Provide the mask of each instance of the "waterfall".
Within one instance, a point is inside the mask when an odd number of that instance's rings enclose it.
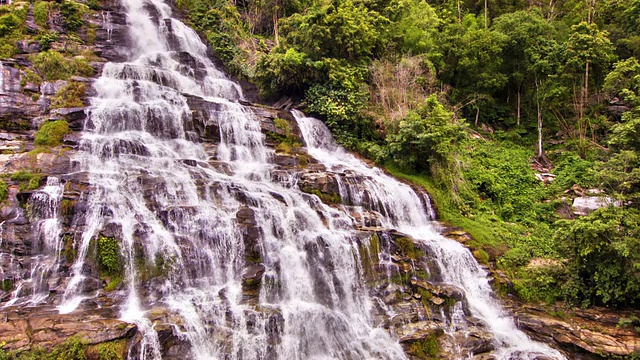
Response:
[[[540,356],[556,359],[565,359],[559,352],[543,344],[531,340],[522,331],[518,330],[512,318],[503,310],[495,299],[488,281],[487,273],[482,269],[469,251],[459,243],[441,236],[433,226],[429,215],[433,212],[413,189],[384,174],[381,170],[367,165],[335,144],[328,129],[320,120],[304,116],[301,112],[295,112],[297,120],[308,148],[309,153],[333,171],[358,174],[360,180],[365,179],[365,184],[347,190],[342,196],[355,193],[364,187],[370,194],[372,201],[383,215],[383,226],[395,229],[425,243],[435,257],[444,281],[464,289],[466,299],[474,316],[483,320],[491,331],[498,346],[497,359],[534,359]],[[356,205],[367,206],[359,199],[350,198]]]
[[[126,13],[128,38],[126,61],[105,63],[100,77],[95,80],[78,150],[73,152],[73,174],[49,178],[42,190],[21,193],[28,202],[15,218],[32,232],[20,254],[0,253],[2,282],[11,273],[11,293],[4,294],[3,306],[56,306],[60,313],[92,314],[97,309],[114,308],[122,321],[135,323],[138,332],[130,344],[128,358],[155,360],[163,357],[205,360],[318,359],[407,359],[406,350],[414,339],[401,338],[395,330],[416,325],[411,321],[396,321],[395,316],[403,311],[385,296],[409,297],[401,305],[420,307],[415,317],[422,323],[429,321],[428,306],[390,280],[398,273],[396,236],[410,236],[432,255],[441,281],[465,290],[465,299],[439,309],[450,332],[468,329],[467,308],[492,334],[499,359],[564,358],[556,351],[528,339],[494,299],[485,272],[462,245],[442,237],[431,223],[436,218],[427,195],[367,164],[339,147],[323,124],[298,112],[283,114],[301,130],[309,157],[309,167],[278,164],[282,154],[269,147],[260,108],[246,105],[241,87],[215,66],[198,34],[172,15],[171,7],[161,0],[121,0]],[[315,175],[335,181],[337,195],[332,204],[302,185]],[[120,29],[121,17],[102,11],[107,41]],[[108,243],[114,273],[106,273],[100,256]],[[290,158],[300,163],[305,151],[296,148]],[[19,235],[7,232],[0,238],[8,244]],[[166,336],[179,343],[167,351]],[[413,263],[410,270],[415,273],[420,264]],[[279,119],[269,118],[275,128]],[[381,279],[371,280],[374,271]]]
[[[84,230],[59,311],[67,314],[102,296],[89,285],[92,275],[87,270],[98,238],[117,237],[124,268],[122,283],[112,296],[121,299],[121,319],[136,323],[144,338],[129,357],[145,359],[160,359],[162,346],[155,324],[159,319],[172,325],[192,350],[184,357],[196,359],[407,359],[398,342],[375,324],[371,316],[372,305],[357,262],[357,234],[348,215],[295,188],[291,181],[273,181],[273,151],[266,147],[258,118],[237,100],[244,98],[239,86],[225,77],[206,56],[206,48],[195,32],[171,16],[170,7],[159,1],[140,2],[125,1],[132,45],[129,62],[105,64],[101,77],[94,84],[96,96],[92,99],[77,160],[89,176],[90,190]],[[218,127],[220,142],[215,148],[199,143],[190,102],[200,101],[207,120]],[[252,282],[262,282],[258,292]],[[154,271],[163,271],[162,276],[154,277]],[[229,166],[216,166],[222,161]]]

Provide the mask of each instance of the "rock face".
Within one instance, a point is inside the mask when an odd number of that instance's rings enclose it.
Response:
[[[582,196],[574,199],[572,206],[572,210],[575,215],[585,216],[596,210],[600,208],[605,207],[612,205],[617,207],[621,206],[621,203],[610,197],[598,196]]]
[[[544,342],[554,342],[560,346],[576,354],[576,358],[591,358],[623,356],[631,357],[640,353],[640,337],[631,320],[636,316],[632,313],[626,312],[613,312],[609,310],[596,308],[587,310],[573,309],[562,318],[552,317],[545,313],[544,308],[510,302],[510,306],[515,313],[519,325],[532,336]]]

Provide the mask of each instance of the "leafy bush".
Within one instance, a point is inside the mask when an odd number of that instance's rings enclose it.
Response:
[[[42,124],[39,130],[36,132],[35,137],[34,144],[38,146],[55,146],[60,145],[63,137],[70,131],[68,124],[65,120],[58,120],[54,121],[48,121]]]
[[[570,258],[569,279],[562,287],[567,299],[585,305],[640,306],[640,279],[637,275],[640,270],[640,238],[637,233],[640,228],[640,211],[633,209],[625,209],[611,207],[599,209],[588,216],[571,221],[563,221],[559,222],[555,240]]]
[[[48,81],[59,80],[67,80],[71,75],[88,76],[93,75],[94,70],[88,63],[84,57],[75,57],[70,61],[64,57],[60,52],[49,50],[40,53],[32,58],[34,68],[39,74],[43,78]]]
[[[84,106],[82,99],[85,95],[86,88],[84,83],[77,82],[69,82],[66,86],[58,90],[54,96],[51,101],[51,108],[61,108],[76,107],[80,107]]]
[[[41,35],[36,36],[36,40],[38,40],[40,44],[43,51],[47,51],[51,48],[51,44],[59,40],[59,36],[57,32],[53,31],[55,32],[50,32],[39,34]]]
[[[121,340],[119,341],[114,341],[103,343],[97,345],[97,350],[100,360],[123,360],[126,354],[126,341]]]
[[[5,37],[13,34],[21,28],[22,22],[20,18],[13,13],[9,13],[0,17],[0,37]]]
[[[109,281],[105,288],[106,291],[113,291],[119,286],[122,281],[123,277],[124,264],[123,263],[119,244],[116,238],[100,236],[97,242],[97,260],[101,278]]]
[[[62,343],[55,347],[51,353],[46,356],[46,360],[86,360],[86,354],[87,342],[77,337],[70,337]]]
[[[434,165],[445,165],[456,141],[461,140],[462,130],[461,126],[453,118],[453,113],[446,110],[439,102],[434,94],[426,99],[423,105],[414,111],[409,112],[405,118],[398,123],[398,128],[390,130],[387,136],[387,140],[391,156],[396,163],[413,171],[430,173]]]
[[[50,8],[50,3],[47,1],[38,1],[33,5],[33,9],[34,19],[36,24],[44,28],[48,28],[48,23]]]
[[[80,5],[73,1],[67,0],[60,5],[60,12],[63,18],[64,28],[70,31],[76,31],[82,26],[84,22],[82,16],[83,10]]]
[[[366,98],[366,93],[359,91],[349,91],[341,88],[319,85],[315,85],[306,92],[306,100],[308,104],[308,111],[319,115],[325,119],[325,122],[338,142],[347,147],[353,149],[357,147],[358,143],[364,139],[369,139],[374,136],[373,131],[374,127],[371,120],[363,115],[362,111]]]
[[[8,187],[4,179],[0,179],[0,201],[3,201],[7,199],[8,195]]]

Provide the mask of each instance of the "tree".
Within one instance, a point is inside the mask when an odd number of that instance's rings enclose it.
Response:
[[[502,59],[501,55],[503,46],[507,40],[506,35],[481,27],[478,23],[478,19],[472,15],[466,15],[461,24],[455,23],[448,24],[443,32],[440,41],[443,57],[443,68],[441,72],[441,79],[453,86],[452,100],[462,106],[471,105],[475,112],[475,124],[477,125],[482,105],[490,103],[494,94],[505,86],[508,77],[501,71]]]
[[[423,0],[401,0],[392,2],[385,12],[392,24],[389,28],[391,34],[391,38],[397,45],[397,51],[403,54],[409,54],[418,55],[432,50],[436,47],[435,40],[437,29],[441,22],[433,8]]]
[[[596,84],[601,84],[605,71],[614,59],[613,46],[607,37],[608,33],[605,31],[599,30],[597,25],[588,23],[584,21],[579,24],[572,26],[572,31],[567,43],[567,57],[566,70],[575,75],[583,73],[580,95],[578,103],[576,105],[576,111],[579,121],[582,121],[584,117],[584,111],[588,101],[590,83],[594,81],[590,78],[595,78]]]
[[[521,122],[522,93],[526,84],[535,83],[535,70],[541,70],[534,68],[535,62],[543,56],[539,51],[548,51],[548,39],[553,37],[554,29],[542,16],[539,11],[519,11],[500,16],[494,20],[494,29],[506,36],[507,40],[503,49],[504,65],[505,73],[509,74],[510,81],[516,91],[517,104],[516,109],[517,125],[519,126]]]
[[[399,122],[397,129],[386,136],[390,154],[399,165],[418,172],[424,171],[428,173],[433,165],[445,165],[452,150],[452,145],[463,135],[460,126],[454,119],[452,112],[446,110],[439,102],[434,94],[427,98],[422,106],[414,111],[409,112],[406,117]]]

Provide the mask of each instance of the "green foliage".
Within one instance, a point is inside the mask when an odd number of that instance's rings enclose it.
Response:
[[[40,183],[43,177],[42,174],[37,173],[33,173],[21,170],[12,174],[11,174],[10,178],[12,181],[16,181],[20,183],[20,191],[28,190],[32,190],[36,189],[40,187]]]
[[[74,1],[69,0],[65,0],[59,7],[61,15],[62,15],[64,28],[69,31],[76,31],[81,28],[84,22],[82,18],[83,12],[82,6]]]
[[[84,98],[86,89],[85,84],[78,82],[69,82],[66,86],[58,90],[54,96],[51,101],[51,108],[63,108],[80,107],[84,106],[82,99]]]
[[[414,171],[419,171],[431,172],[434,165],[445,167],[449,160],[449,156],[456,141],[461,140],[462,126],[453,119],[453,113],[445,109],[443,105],[439,103],[435,95],[428,98],[421,107],[411,112],[399,122],[397,130],[390,132],[387,136],[389,152],[394,161],[400,165]]]
[[[0,17],[0,37],[6,37],[12,35],[21,30],[22,20],[17,16],[13,13],[9,13]]]
[[[640,211],[633,209],[623,209],[610,207],[600,209],[587,216],[571,221],[561,221],[556,234],[554,238],[565,250],[570,257],[571,263],[568,275],[570,279],[562,286],[566,297],[570,300],[588,305],[640,306],[640,278],[636,275],[640,268],[640,238],[637,233],[640,228]]]
[[[85,354],[87,345],[86,341],[76,337],[70,337],[62,343],[54,348],[51,353],[47,355],[46,360],[86,360],[86,354]]]
[[[372,138],[372,130],[373,126],[371,120],[365,117],[361,111],[364,105],[366,97],[366,93],[355,91],[349,91],[342,88],[335,88],[327,86],[315,85],[307,91],[306,96],[309,111],[317,114],[323,117],[327,126],[331,129],[333,135],[339,143],[349,148],[356,148],[360,139]]]
[[[68,123],[64,120],[56,120],[54,121],[47,121],[41,125],[35,136],[34,144],[38,146],[44,146],[51,147],[60,145],[63,137],[70,131]]]
[[[255,80],[261,85],[262,94],[266,96],[275,95],[281,93],[292,93],[305,88],[310,84],[313,78],[312,65],[305,54],[289,47],[285,52],[282,48],[278,48],[269,54],[262,57],[258,61]]]
[[[397,44],[397,51],[402,54],[406,53],[417,54],[427,53],[436,50],[436,45],[435,41],[437,33],[437,29],[441,21],[438,17],[434,9],[427,3],[417,0],[402,0],[395,2],[391,2],[385,13],[392,22],[389,27],[390,37],[393,42]]]
[[[33,8],[34,19],[37,25],[44,28],[48,28],[48,22],[50,14],[50,2],[46,1],[39,0],[34,3]]]
[[[368,8],[362,3],[349,0],[342,1],[319,2],[302,14],[295,14],[283,21],[283,34],[287,43],[304,53],[312,55],[314,59],[331,58],[355,61],[374,55],[375,51],[381,46],[381,37],[379,31],[388,20],[374,10]],[[326,41],[329,37],[333,41]]]
[[[418,359],[436,359],[440,353],[440,347],[438,339],[442,334],[436,331],[428,336],[419,340],[414,341],[409,348],[409,353],[416,357]]]
[[[42,50],[45,51],[49,50],[51,48],[51,44],[59,40],[59,36],[57,32],[53,31],[54,32],[46,32],[36,36],[36,41],[37,39],[40,43]]]
[[[604,90],[612,97],[618,97],[633,106],[640,106],[640,63],[637,59],[632,57],[618,62],[614,65],[614,69],[606,76],[604,84]]]
[[[402,254],[412,259],[418,259],[425,254],[418,248],[417,249],[415,245],[409,238],[402,237],[395,239],[395,244],[398,248]]]
[[[93,76],[94,70],[88,63],[84,57],[76,57],[71,60],[65,58],[61,53],[51,50],[41,52],[32,58],[34,68],[42,78],[48,81],[59,80],[67,80],[71,75],[86,76]]]
[[[8,186],[4,180],[5,179],[0,179],[0,201],[4,201],[7,199],[8,195]]]
[[[32,347],[29,351],[15,352],[16,351],[7,352],[1,349],[4,343],[0,343],[0,360],[86,360],[87,343],[86,341],[75,336],[73,336],[68,338],[63,342],[57,345],[49,352],[43,348],[39,347]]]
[[[126,354],[127,346],[125,340],[120,340],[118,341],[114,341],[103,343],[98,344],[96,348],[99,356],[99,360],[124,360]]]
[[[99,236],[97,244],[97,259],[100,271],[103,276],[121,276],[123,271],[123,264],[118,241],[114,238]]]

